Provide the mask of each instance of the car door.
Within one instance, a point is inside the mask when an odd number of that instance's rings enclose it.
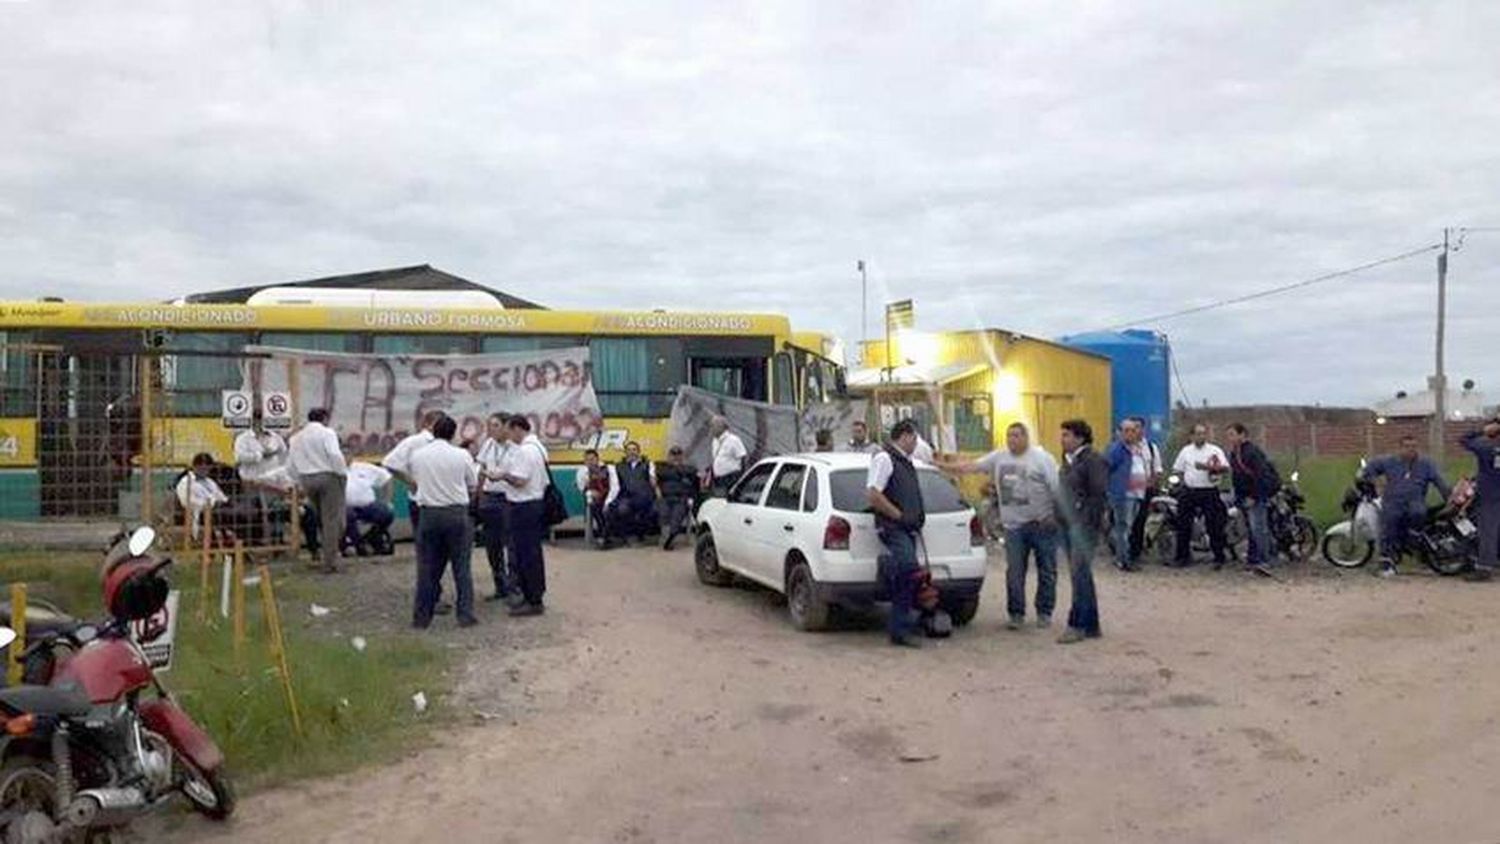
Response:
[[[801,462],[788,461],[783,463],[767,490],[759,521],[751,537],[755,569],[759,580],[777,587],[784,586],[784,566],[788,552],[798,545],[801,524],[806,520],[801,511],[803,492],[809,467]]]
[[[712,525],[715,544],[721,565],[749,577],[756,577],[750,565],[749,536],[755,527],[762,497],[779,462],[768,460],[757,464],[729,491],[719,516]]]

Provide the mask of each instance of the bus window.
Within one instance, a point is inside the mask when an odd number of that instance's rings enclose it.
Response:
[[[242,382],[241,359],[237,356],[252,339],[251,335],[231,332],[175,332],[167,335],[164,346],[168,351],[184,353],[167,355],[163,360],[163,385],[171,393],[169,414],[176,416],[219,416],[221,407],[222,390],[239,388]]]
[[[36,374],[34,366],[36,352],[22,348],[9,348],[10,346],[23,347],[34,340],[30,332],[0,332],[0,348],[5,349],[0,356],[0,417],[27,417],[36,415]]]
[[[776,354],[773,359],[773,399],[775,403],[785,405],[797,405],[797,397],[795,391],[795,382],[792,359],[789,353],[783,351]]]
[[[365,350],[364,335],[356,333],[275,332],[262,332],[259,341],[261,345],[320,352],[347,353],[359,353]]]
[[[482,338],[481,351],[485,353],[498,353],[521,352],[571,348],[589,344],[581,338],[572,336],[554,335],[490,335]]]
[[[683,382],[683,343],[677,338],[593,338],[589,343],[593,382],[604,416],[655,418],[669,416],[678,385]]]
[[[767,383],[766,362],[764,358],[693,358],[691,362],[691,385],[730,397],[763,402],[767,400]]]
[[[384,335],[376,334],[373,341],[373,351],[378,354],[441,355],[458,354],[472,354],[477,350],[474,337],[467,335],[426,334],[404,335]]]

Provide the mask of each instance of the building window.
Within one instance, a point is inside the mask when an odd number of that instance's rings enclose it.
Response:
[[[994,444],[990,408],[991,398],[983,393],[961,397],[954,408],[954,423],[956,446],[960,451],[975,452],[989,452]]]

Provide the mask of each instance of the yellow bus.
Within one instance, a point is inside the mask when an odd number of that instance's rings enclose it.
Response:
[[[199,450],[231,463],[233,434],[220,421],[222,391],[240,387],[245,347],[266,346],[321,352],[403,355],[476,354],[587,347],[604,424],[601,432],[554,451],[555,469],[581,461],[583,449],[598,448],[609,461],[633,440],[654,460],[665,456],[668,417],[678,385],[689,384],[737,398],[799,406],[841,393],[845,373],[822,335],[793,335],[787,317],[773,314],[642,311],[570,311],[489,307],[375,307],[277,304],[85,303],[0,301],[0,305],[0,518],[128,516],[139,493],[141,379],[149,374],[172,399],[153,412],[167,430],[167,456],[156,456],[157,471],[180,471]],[[572,482],[557,485],[571,497]]]

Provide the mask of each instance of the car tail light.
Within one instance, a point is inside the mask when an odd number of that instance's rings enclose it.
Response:
[[[823,543],[823,549],[828,550],[848,550],[850,546],[850,541],[852,530],[850,523],[842,517],[836,516],[831,516],[826,524]]]
[[[987,541],[986,533],[982,522],[977,514],[970,521],[969,525],[970,539],[972,547],[978,547],[986,545]]]

